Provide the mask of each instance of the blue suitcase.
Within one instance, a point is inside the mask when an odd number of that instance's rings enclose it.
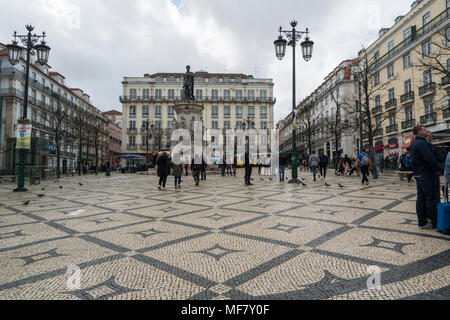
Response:
[[[444,198],[445,198],[447,202],[438,204],[438,206],[437,229],[442,232],[448,234],[450,234],[450,202],[448,202],[448,185],[444,187],[443,188]]]

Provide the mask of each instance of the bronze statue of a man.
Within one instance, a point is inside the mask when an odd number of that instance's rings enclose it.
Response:
[[[195,101],[194,92],[194,75],[190,70],[190,65],[186,66],[186,72],[183,76],[183,95],[182,100],[187,101]]]

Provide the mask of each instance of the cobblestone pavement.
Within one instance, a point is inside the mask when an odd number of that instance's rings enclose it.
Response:
[[[308,186],[291,185],[253,175],[255,185],[247,189],[243,185],[242,171],[239,177],[211,176],[196,189],[191,177],[183,177],[182,190],[173,190],[173,179],[169,178],[167,191],[157,190],[155,176],[114,174],[110,178],[99,176],[63,178],[61,182],[47,181],[39,186],[32,186],[27,194],[13,194],[13,184],[0,184],[0,299],[322,299],[450,299],[450,237],[431,230],[419,231],[415,211],[415,187],[404,182],[398,183],[394,177],[382,178],[363,187],[357,178],[330,177],[327,188],[322,181],[313,183],[310,173],[300,173]],[[380,271],[381,289],[368,289],[368,280],[377,279],[376,268]],[[22,205],[29,199],[30,205]]]

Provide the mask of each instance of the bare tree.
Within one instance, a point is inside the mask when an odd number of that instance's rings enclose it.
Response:
[[[383,123],[388,119],[392,113],[398,114],[402,109],[401,105],[394,110],[383,111],[381,106],[381,112],[377,112],[378,116],[373,120],[373,113],[370,107],[375,101],[375,97],[382,92],[386,91],[387,87],[397,78],[393,75],[386,83],[381,84],[376,79],[377,73],[373,72],[373,67],[378,66],[375,60],[369,66],[369,61],[366,50],[363,48],[364,59],[363,57],[364,66],[363,70],[359,72],[355,75],[355,80],[361,93],[360,105],[353,107],[355,119],[361,118],[362,132],[367,138],[369,143],[370,155],[371,159],[375,160],[374,139],[382,128]],[[375,161],[372,161],[372,168],[374,179],[378,178]],[[353,103],[346,102],[349,111],[350,109],[351,111]]]
[[[309,154],[312,154],[312,146],[313,142],[312,140],[317,130],[321,124],[317,119],[321,116],[322,110],[319,110],[320,114],[317,114],[317,110],[314,106],[314,102],[305,106],[298,111],[296,115],[297,122],[298,122],[301,128],[298,132],[299,137],[307,140],[308,150]]]
[[[445,85],[449,83],[450,79],[450,45],[449,47],[450,40],[449,35],[446,34],[446,30],[442,29],[433,37],[428,42],[423,44],[421,49],[416,50],[416,54],[417,58],[416,61],[412,61],[412,66],[422,72],[426,70],[431,70],[434,77],[437,77],[440,83],[437,85]],[[437,100],[437,109],[442,109],[447,107],[448,103],[446,99]]]
[[[44,113],[43,116],[44,120],[48,123],[48,128],[55,143],[57,165],[56,169],[57,179],[59,179],[61,175],[60,161],[61,157],[61,142],[65,136],[65,129],[64,124],[66,123],[67,115],[67,108],[60,103],[60,97],[57,93],[52,93],[52,97],[56,100],[56,107],[53,107],[52,111]]]
[[[94,147],[95,153],[95,159],[96,175],[98,174],[99,160],[99,151],[101,151],[103,155],[104,147],[103,141],[102,137],[105,135],[107,123],[104,118],[103,119],[100,115],[94,114],[92,114],[90,118],[91,126],[90,124],[91,130],[92,142]]]
[[[88,117],[88,113],[84,109],[80,107],[76,107],[73,122],[78,143],[78,154],[79,152],[78,160],[78,174],[81,175],[82,169],[81,170],[82,160],[82,156],[83,146],[88,146],[87,140],[89,133],[87,123]]]

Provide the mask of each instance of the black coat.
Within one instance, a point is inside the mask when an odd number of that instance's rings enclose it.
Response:
[[[157,173],[159,177],[164,176],[168,176],[170,173],[170,162],[168,156],[162,155],[157,159]]]
[[[411,150],[412,166],[415,177],[416,176],[433,175],[439,173],[441,169],[435,155],[434,154],[430,145],[423,136],[417,135],[415,141],[412,145]]]

